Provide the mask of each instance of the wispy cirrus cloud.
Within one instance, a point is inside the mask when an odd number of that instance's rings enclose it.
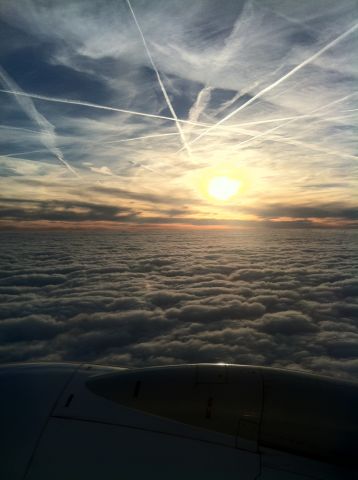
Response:
[[[27,97],[20,95],[23,93],[17,84],[12,80],[4,69],[0,65],[0,78],[2,82],[10,91],[15,97],[18,103],[23,110],[39,127],[41,131],[41,138],[42,142],[55,157],[71,172],[76,175],[78,175],[77,173],[65,159],[61,151],[56,144],[56,139],[55,130],[53,126],[35,107],[32,101]]]
[[[261,215],[263,205],[285,205],[292,213],[308,206],[319,209],[331,204],[342,206],[340,220],[357,207],[356,138],[358,99],[356,88],[358,73],[354,56],[357,35],[356,0],[304,2],[270,1],[227,1],[224,6],[216,0],[198,1],[183,8],[180,2],[131,2],[140,31],[126,2],[100,2],[1,2],[0,14],[9,42],[1,47],[2,63],[14,80],[0,92],[3,101],[0,160],[6,176],[4,195],[16,198],[34,194],[29,183],[25,189],[20,176],[25,173],[29,180],[41,178],[41,184],[52,199],[61,199],[55,183],[60,183],[63,172],[54,165],[50,153],[60,159],[70,158],[71,165],[82,177],[63,185],[62,200],[82,198],[86,201],[103,201],[93,197],[89,185],[104,182],[108,193],[118,189],[138,194],[167,196],[169,206],[171,197],[184,197],[194,213],[188,221],[204,223],[213,219],[229,224],[264,221]],[[221,169],[232,172],[241,179],[244,186],[238,198],[223,205],[202,194],[201,179]],[[140,222],[156,216],[153,204],[135,204]],[[34,115],[27,120],[13,102],[14,98],[41,113],[42,117]],[[177,152],[182,146],[191,144],[191,156]],[[278,208],[267,221],[281,221]],[[336,209],[327,215],[327,224],[338,216]],[[169,223],[176,219],[166,212],[163,221]],[[40,131],[31,131],[35,120]],[[117,203],[114,194],[109,203]],[[43,199],[44,189],[37,194]],[[309,224],[316,221],[305,217]]]

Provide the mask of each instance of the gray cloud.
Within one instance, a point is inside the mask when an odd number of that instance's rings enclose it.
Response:
[[[278,228],[283,227],[299,227],[316,226],[312,219],[324,219],[345,220],[353,222],[352,227],[356,227],[358,218],[358,208],[342,203],[318,204],[314,206],[298,205],[267,204],[263,207],[258,206],[254,208],[245,206],[240,207],[240,212],[258,214],[258,221],[238,220],[230,219],[207,218],[193,215],[197,213],[197,209],[186,204],[185,198],[155,194],[137,193],[118,188],[99,187],[89,188],[89,192],[99,192],[108,196],[108,204],[100,201],[62,200],[36,200],[2,197],[0,207],[0,220],[22,220],[28,222],[42,220],[57,222],[81,222],[102,221],[145,224],[151,225],[162,224],[222,225],[232,226],[261,224]],[[149,204],[152,215],[143,216],[138,207],[135,209],[127,203],[132,199]],[[44,184],[40,181],[34,180],[30,181],[26,180],[27,185],[40,186]],[[259,271],[246,272],[242,271],[239,275],[262,275]],[[165,205],[173,205],[173,208],[165,208]],[[289,220],[277,220],[285,217]],[[202,202],[198,201],[196,207]],[[122,206],[117,204],[121,202]]]
[[[285,311],[272,314],[268,314],[264,315],[258,324],[259,330],[271,334],[290,335],[310,333],[318,331],[319,329],[308,316],[296,311]]]
[[[269,365],[301,369],[354,379],[358,372],[356,358],[358,339],[357,313],[358,309],[356,231],[351,231],[297,230],[269,230],[261,229],[236,232],[166,232],[155,231],[126,233],[52,232],[22,233],[4,232],[0,233],[2,248],[0,267],[0,298],[2,305],[0,320],[0,360],[5,361],[44,359],[111,363],[127,366],[189,362],[227,362]]]
[[[135,220],[136,216],[135,212],[130,208],[111,205],[107,205],[103,203],[94,203],[77,201],[55,200],[46,200],[42,201],[36,200],[5,200],[4,204],[0,206],[0,218],[4,219],[32,221],[41,220],[73,222],[107,220],[115,222],[123,222]],[[11,203],[15,203],[15,206],[9,205],[7,207],[5,202]]]
[[[25,342],[36,340],[51,339],[60,333],[64,328],[63,324],[54,320],[51,316],[45,315],[28,315],[30,316],[11,319],[2,320],[0,324],[0,341],[4,344],[8,343]]]
[[[349,206],[335,202],[326,204],[312,206],[310,205],[294,205],[296,206],[274,204],[256,210],[256,213],[261,216],[267,218],[284,217],[301,218],[308,219],[313,217],[318,218],[325,218],[329,217],[334,218],[342,218],[350,220],[358,220],[358,208],[355,206]]]

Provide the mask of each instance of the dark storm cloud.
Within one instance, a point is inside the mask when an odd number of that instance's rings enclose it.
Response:
[[[111,363],[127,366],[191,362],[224,362],[258,364],[302,369],[350,378],[358,376],[358,331],[357,233],[353,231],[331,231],[271,230],[259,230],[239,232],[201,232],[91,233],[1,233],[0,298],[2,305],[0,317],[0,361],[12,361],[42,359]]]

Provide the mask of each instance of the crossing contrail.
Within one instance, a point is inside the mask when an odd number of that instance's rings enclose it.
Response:
[[[44,95],[31,93],[27,93],[19,90],[11,89],[12,90],[4,89],[0,89],[0,92],[14,95],[16,96],[25,97],[42,100],[50,102],[65,104],[69,104],[104,110],[117,112],[137,116],[182,123],[191,125],[195,126],[210,127],[211,125],[204,123],[199,123],[188,120],[159,115],[119,108],[102,105],[90,102],[55,97],[51,97]],[[231,127],[223,127],[227,129]]]
[[[295,122],[300,118],[293,118],[275,127],[269,129],[256,135],[249,139],[241,142],[236,145],[236,148],[243,146],[241,145],[246,145],[254,141],[259,138],[269,135],[269,134],[282,128],[283,127]],[[316,108],[309,112],[308,116],[314,116],[315,113],[337,104],[341,103],[358,94],[356,91],[355,93],[344,96],[320,107]]]
[[[315,113],[306,114],[272,119],[248,122],[234,125],[230,129],[225,129],[227,134],[234,134],[234,127],[241,134],[248,135],[252,138],[239,143],[234,147],[236,148],[244,143],[248,143],[268,134],[292,122],[284,123],[272,129],[262,132],[239,129],[243,126],[252,126],[269,123],[281,122],[287,120],[294,121],[307,118],[319,119],[318,121],[323,121],[328,122],[341,119],[349,118],[355,114],[348,115],[343,115],[332,117],[326,117],[326,113],[323,114]],[[86,141],[86,145],[90,144],[107,145],[122,143],[133,142],[137,140],[146,140],[174,136],[178,136],[180,132],[170,132],[172,133],[153,134],[127,138],[118,140],[108,141],[98,140]],[[7,154],[0,154],[2,158],[8,157],[13,158],[28,154],[48,152],[48,148],[42,149],[29,150]],[[19,127],[0,125],[0,129],[12,129],[41,134],[41,131],[38,131]],[[356,94],[352,94],[337,100],[318,109],[323,109],[336,103],[341,102]],[[73,148],[77,143],[60,145],[60,149]],[[357,112],[358,109],[343,110],[336,113]],[[271,137],[270,140],[279,142],[288,143],[283,139],[275,138]],[[110,137],[119,135],[117,134],[111,134]],[[204,129],[208,124],[202,124]],[[199,127],[201,124],[197,124]]]
[[[16,100],[22,109],[27,115],[31,119],[39,126],[41,132],[40,139],[44,146],[70,171],[77,176],[79,176],[75,169],[65,160],[61,151],[56,144],[55,128],[35,107],[33,102],[28,98],[16,94],[15,91],[21,92],[20,88],[9,76],[0,65],[0,78],[9,90],[14,93]]]
[[[189,142],[189,146],[190,145],[196,142],[208,133],[222,124],[251,104],[266,93],[270,91],[283,82],[289,78],[304,67],[316,59],[328,50],[333,47],[352,33],[358,28],[358,22],[350,28],[330,42],[308,58],[292,69],[287,73],[277,80],[268,86],[263,89],[246,102],[226,116],[193,139]],[[178,151],[179,152],[183,150],[183,148]]]
[[[0,125],[0,128],[3,129],[17,130],[27,132],[39,134],[41,134],[41,131],[35,130],[30,129],[22,127],[17,127],[9,125]]]
[[[298,120],[308,118],[322,118],[321,122],[322,121],[327,121],[334,120],[336,117],[326,117],[326,114],[304,114],[300,115],[296,115],[285,117],[268,119],[264,120],[260,120],[248,122],[244,122],[239,124],[232,125],[232,128],[244,126],[252,126],[269,123],[273,123],[282,122],[288,120]],[[347,110],[343,110],[336,113],[341,114],[348,112],[357,111],[358,109],[351,109]],[[343,116],[338,118],[344,118]]]
[[[66,104],[81,106],[103,110],[112,111],[131,115],[175,122],[175,118],[166,116],[147,113],[112,107],[85,101],[55,97],[50,97],[45,95],[25,92],[17,90],[0,89],[0,93],[4,93],[22,97],[21,96],[55,103]],[[180,119],[176,119],[179,123],[191,125],[197,127],[204,127],[207,129],[213,126],[213,124],[211,124],[189,120]],[[220,126],[217,127],[226,131],[231,131],[235,129],[236,125]],[[2,128],[15,128],[19,129],[19,127],[14,127],[0,126]],[[36,133],[42,133],[37,131],[33,131]],[[259,121],[256,123],[260,123],[263,121]]]
[[[156,134],[150,135],[140,136],[123,139],[120,140],[108,141],[95,140],[91,141],[86,141],[86,145],[90,145],[94,144],[99,145],[110,145],[119,143],[123,143],[132,142],[138,140],[145,140],[149,139],[166,137],[171,136],[178,136],[180,132],[173,132],[171,133]],[[1,157],[16,157],[27,154],[42,153],[48,151],[47,147],[46,149],[42,149],[30,150],[8,154],[0,154]],[[61,148],[72,148],[77,145],[75,143],[60,145]],[[20,128],[14,127],[8,127],[10,128],[14,128],[18,130],[24,130],[36,133],[42,133],[37,131]],[[4,127],[0,125],[0,129]]]
[[[144,47],[150,62],[155,73],[160,87],[166,102],[175,122],[183,144],[183,148],[188,152],[189,156],[191,156],[191,152],[180,124],[177,117],[176,113],[173,107],[164,85],[161,78],[159,71],[155,64],[146,41],[143,33],[130,2],[130,0],[126,0],[128,6],[130,10],[135,23],[141,38]]]
[[[128,160],[128,162],[135,166],[137,166],[163,177],[165,177],[165,175],[157,170],[147,166],[139,162],[136,162],[132,160]]]
[[[318,111],[324,110],[335,105],[343,102],[357,95],[358,95],[358,91],[340,98],[314,109],[306,115],[291,117],[289,121],[263,132],[252,131],[248,130],[238,129],[238,133],[251,136],[252,137],[239,143],[232,147],[230,150],[235,151],[242,148],[243,145],[247,145],[261,137],[268,136],[269,140],[275,142],[289,144],[307,148],[311,150],[334,155],[346,158],[357,160],[358,158],[356,155],[352,155],[344,152],[325,148],[318,145],[298,140],[294,138],[281,137],[277,137],[274,135],[269,135],[277,130],[304,117],[316,118],[325,117],[320,119],[319,121],[327,121],[334,120],[338,118],[347,118],[346,116],[342,117],[326,117],[327,113],[321,114],[317,114]],[[349,110],[343,110],[343,112],[353,111],[357,111],[357,109],[353,109]]]
[[[303,147],[312,150],[329,154],[333,154],[340,157],[353,159],[357,160],[358,156],[353,155],[340,151],[335,151],[331,149],[327,149],[318,145],[294,139],[295,138],[285,137],[272,135],[268,137],[269,141],[277,143],[293,145]],[[234,151],[241,149],[241,145],[247,144],[254,140],[254,138],[251,138],[229,148],[229,152]],[[252,131],[243,130],[238,133],[241,135],[248,135],[256,138],[260,137],[260,132],[256,132]],[[205,152],[207,151],[207,147],[203,147]],[[229,140],[232,141],[232,138]]]

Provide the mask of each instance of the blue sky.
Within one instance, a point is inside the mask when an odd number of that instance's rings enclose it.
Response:
[[[91,226],[119,228],[135,225],[229,226],[274,225],[356,226],[358,222],[357,153],[358,66],[356,58],[358,35],[358,2],[354,0],[289,1],[285,0],[247,1],[126,1],[2,1],[0,7],[1,32],[0,53],[1,115],[0,124],[1,226]],[[239,185],[238,191],[226,200],[210,195],[211,179],[224,178]]]

